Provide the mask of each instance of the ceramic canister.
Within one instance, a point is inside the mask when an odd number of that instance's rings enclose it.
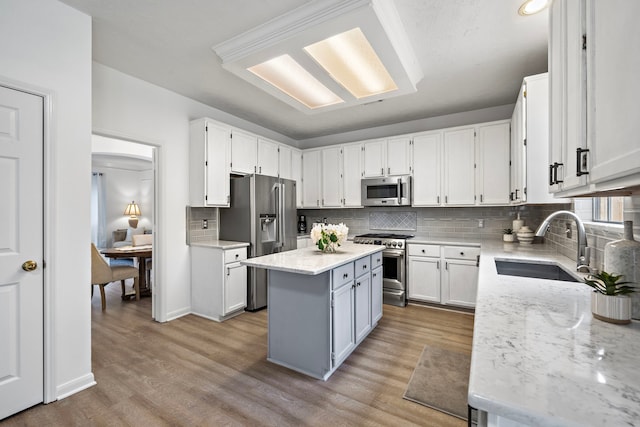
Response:
[[[634,241],[632,221],[624,221],[624,234],[623,239],[610,242],[605,245],[604,252],[604,271],[611,274],[623,275],[623,281],[633,282],[633,286],[640,288],[640,242]],[[640,319],[640,292],[631,293],[632,303],[632,319]]]
[[[520,213],[517,213],[517,218],[513,220],[512,225],[512,227],[513,233],[517,233],[524,224],[524,220],[520,219]]]

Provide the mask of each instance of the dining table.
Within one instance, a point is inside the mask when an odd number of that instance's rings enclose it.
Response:
[[[139,274],[134,284],[136,300],[139,300],[141,296],[151,296],[151,289],[146,280],[146,264],[147,260],[152,258],[152,245],[142,245],[140,246],[125,246],[117,248],[112,248],[104,249],[100,252],[106,257],[115,259],[130,258],[137,258]],[[126,299],[134,294],[124,294],[121,298]]]

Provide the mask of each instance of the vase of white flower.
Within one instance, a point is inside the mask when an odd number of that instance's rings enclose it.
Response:
[[[328,224],[318,223],[320,224],[315,224],[311,231],[310,236],[313,242],[318,248],[320,250],[325,253],[331,253],[336,252],[337,248],[346,240],[348,233],[348,228],[343,223],[337,224]]]

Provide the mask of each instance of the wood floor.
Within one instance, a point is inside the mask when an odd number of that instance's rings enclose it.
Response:
[[[221,324],[191,315],[163,324],[150,320],[151,300],[121,301],[119,283],[107,286],[107,310],[101,312],[99,292],[92,299],[92,357],[96,386],[49,405],[39,405],[0,422],[4,426],[89,426],[158,426],[162,425],[237,426],[245,425],[292,426],[308,425],[327,426],[365,425],[370,426],[465,426],[466,422],[401,398],[425,344],[471,353],[473,316],[417,306],[401,308],[384,305],[384,315],[378,326],[327,382],[316,380],[266,361],[267,343],[267,311],[243,314]]]

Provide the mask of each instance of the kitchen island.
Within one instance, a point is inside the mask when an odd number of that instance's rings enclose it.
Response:
[[[243,260],[241,264],[251,267],[268,269],[268,360],[318,379],[327,380],[376,325],[382,314],[382,251],[385,246],[371,245],[362,245],[346,242],[334,253],[323,254],[315,246]]]

